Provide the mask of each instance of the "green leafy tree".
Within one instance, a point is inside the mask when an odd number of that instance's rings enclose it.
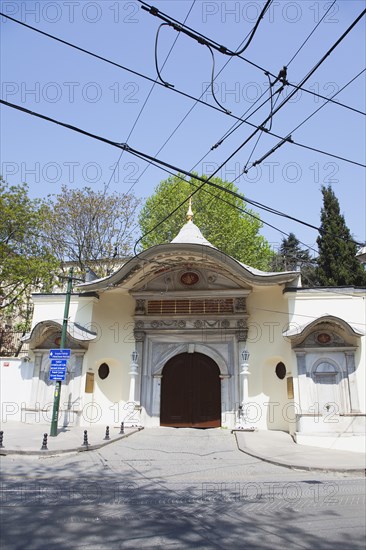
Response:
[[[106,189],[102,191],[95,191],[87,187],[80,189],[70,189],[64,185],[58,195],[49,196],[44,202],[45,232],[52,247],[53,252],[61,263],[67,261],[76,262],[82,272],[86,266],[91,265],[98,275],[103,276],[113,267],[116,258],[122,258],[131,253],[133,238],[133,228],[136,217],[136,210],[140,201],[132,194],[107,193]]]
[[[219,249],[240,261],[257,268],[265,270],[269,268],[270,262],[273,254],[266,239],[259,234],[262,224],[257,214],[246,208],[244,201],[223,191],[210,187],[206,185],[194,195],[193,199],[194,222],[199,228],[206,239]],[[140,213],[139,219],[140,229],[143,236],[141,242],[143,249],[154,245],[170,242],[178,233],[184,222],[188,205],[188,201],[176,212],[157,228],[153,229],[160,221],[202,183],[198,180],[192,179],[183,181],[176,175],[160,182],[155,191],[146,201]],[[237,193],[238,189],[231,183],[225,182],[218,178],[213,178],[211,181]],[[243,212],[234,207],[247,210]]]
[[[322,186],[323,203],[323,207],[321,211],[321,222],[320,235],[317,239],[319,253],[317,271],[317,278],[321,286],[335,286],[352,285],[361,286],[366,284],[366,274],[364,269],[356,258],[357,248],[357,244],[353,241],[344,217],[340,212],[339,202],[330,185],[329,187]]]
[[[53,273],[57,263],[44,236],[43,229],[44,220],[40,201],[29,197],[27,184],[9,186],[0,176],[0,308],[4,319],[9,318],[12,324],[16,323],[25,330],[29,325],[31,314],[29,303],[29,296],[32,291],[49,289],[53,279]]]

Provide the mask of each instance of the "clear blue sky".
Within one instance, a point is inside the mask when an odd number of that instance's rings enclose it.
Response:
[[[151,87],[151,83],[6,20],[1,20],[1,71],[3,99],[119,142],[125,142]],[[62,183],[72,187],[90,186],[99,190],[110,180],[112,169],[120,154],[117,149],[52,124],[1,106],[1,172],[9,183],[28,182],[33,197],[59,192]],[[366,241],[365,212],[366,197],[364,168],[286,143],[259,166],[240,176],[236,183],[243,195],[318,226],[322,202],[321,185],[331,183],[352,234],[359,241]],[[159,20],[141,9],[136,1],[60,1],[29,2],[2,1],[0,10],[24,22],[155,78],[154,42]],[[190,171],[234,123],[231,117],[199,104],[186,116],[195,102],[156,85],[128,141],[130,146],[154,156],[180,123],[179,127],[157,157]],[[253,62],[275,74],[287,64],[332,3],[321,1],[274,1],[244,55]],[[164,0],[150,3],[182,22],[193,4],[186,24],[233,50],[237,49],[253,26],[265,1],[244,1]],[[365,116],[329,103],[291,136],[296,141],[365,164]],[[288,68],[288,81],[298,83],[342,34],[365,7],[365,1],[337,1]],[[307,82],[306,87],[328,97],[343,86],[365,67],[365,17],[351,32]],[[180,34],[161,74],[177,88],[198,97],[210,82],[211,60],[209,49]],[[263,72],[234,57],[216,78],[217,99],[234,114],[241,117],[267,87],[267,78]],[[147,163],[124,153],[110,187],[111,191],[127,192],[132,186],[137,197],[147,197],[167,174],[152,166],[143,174]],[[272,132],[284,137],[325,101],[302,91],[273,117]],[[247,138],[253,129],[243,125],[194,169],[208,175]],[[299,239],[311,246],[315,245],[317,232],[301,225],[257,210],[263,219],[286,232],[294,232]],[[365,112],[365,78],[364,74],[337,96],[338,101]],[[241,173],[256,143],[254,138],[236,155],[218,175],[230,181]],[[160,67],[178,34],[174,30],[163,26],[159,42],[159,61]],[[275,137],[263,134],[252,156],[251,161],[258,160],[279,141]],[[275,246],[283,238],[279,232],[265,226],[261,232]],[[268,103],[249,120],[259,125],[269,113]],[[216,73],[229,61],[228,57],[215,53]],[[215,106],[210,92],[203,98]]]

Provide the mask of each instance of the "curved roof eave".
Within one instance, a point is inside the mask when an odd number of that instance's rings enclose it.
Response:
[[[61,331],[63,322],[56,320],[44,320],[37,323],[33,328],[30,333],[26,334],[21,340],[26,343],[30,343],[34,340],[39,341],[41,335],[46,333],[47,330],[51,328],[56,328]],[[90,342],[97,338],[97,334],[77,323],[72,322],[68,322],[67,331],[67,335],[73,340],[81,343]]]
[[[215,260],[218,266],[223,265],[248,283],[261,285],[276,284],[282,284],[296,281],[299,277],[300,273],[296,271],[276,272],[265,272],[251,267],[238,261],[221,251],[211,246],[192,243],[170,243],[166,244],[156,245],[140,253],[129,260],[115,272],[108,276],[97,280],[78,285],[79,291],[92,291],[105,290],[119,285],[131,277],[134,273],[144,269],[147,275],[150,271],[155,271],[159,266],[170,267],[164,259],[165,253],[171,260],[173,255],[180,256],[183,252],[187,252]]]
[[[292,339],[302,336],[311,331],[317,325],[325,322],[334,323],[339,325],[349,333],[350,335],[360,337],[365,335],[365,332],[357,327],[357,326],[346,321],[336,316],[330,315],[325,314],[307,323],[283,332],[283,336]]]

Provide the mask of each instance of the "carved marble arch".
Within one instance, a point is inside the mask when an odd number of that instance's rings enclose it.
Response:
[[[190,344],[186,344],[176,345],[175,344],[171,347],[166,346],[165,353],[163,352],[160,354],[155,363],[152,375],[155,376],[160,376],[166,363],[175,356],[184,353],[200,353],[213,359],[218,366],[220,371],[220,376],[229,377],[228,366],[221,354],[212,348],[212,347],[201,344]]]
[[[334,378],[334,381],[338,382],[340,378],[347,375],[347,374],[342,367],[342,365],[334,360],[329,353],[329,356],[323,356],[317,359],[314,363],[311,368],[311,376],[316,382],[318,378],[326,377]]]

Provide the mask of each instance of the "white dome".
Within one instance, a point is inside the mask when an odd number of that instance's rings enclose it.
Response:
[[[192,220],[189,220],[181,229],[178,234],[171,242],[172,244],[179,243],[199,244],[209,246],[215,248],[202,234],[199,228],[194,224]]]

